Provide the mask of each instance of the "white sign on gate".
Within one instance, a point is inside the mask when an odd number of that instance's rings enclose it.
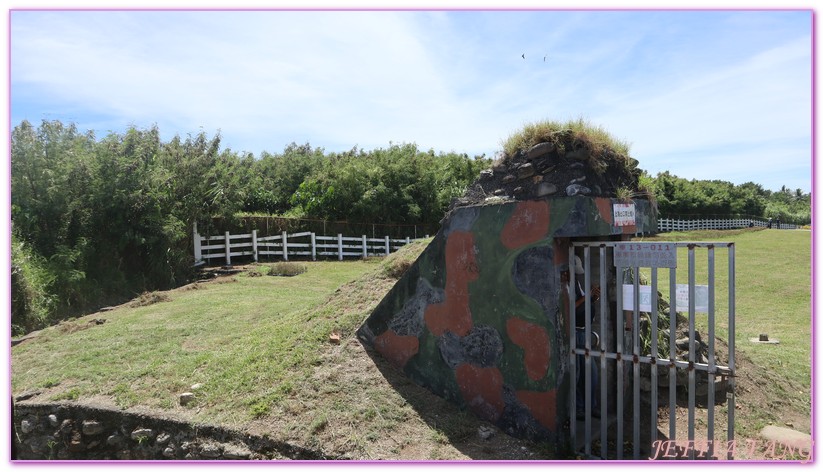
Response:
[[[614,221],[614,225],[618,227],[627,226],[632,226],[636,225],[636,218],[635,205],[633,204],[613,204]]]
[[[647,285],[639,285],[639,310],[643,312],[651,312],[652,301],[651,292],[651,286]],[[634,311],[634,284],[623,284],[623,310],[628,311]]]
[[[695,285],[695,312],[708,313],[708,285]],[[676,312],[688,312],[689,306],[689,295],[688,284],[676,284]],[[650,285],[639,285],[639,310],[642,312],[651,312],[652,308],[652,297]],[[623,284],[623,310],[630,311],[634,310],[634,284]]]
[[[688,312],[689,308],[689,288],[688,284],[677,284],[676,289],[676,312]],[[695,285],[695,312],[708,313],[708,285]]]

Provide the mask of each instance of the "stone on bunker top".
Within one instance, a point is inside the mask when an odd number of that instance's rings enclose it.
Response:
[[[450,208],[480,204],[493,204],[513,200],[529,200],[550,197],[577,196],[602,197],[625,199],[648,195],[639,187],[639,178],[642,172],[637,166],[638,161],[628,156],[628,146],[614,139],[604,131],[581,120],[565,123],[545,122],[526,126],[525,130],[511,136],[504,146],[504,151],[490,169],[483,170],[475,181],[467,189],[463,196],[454,200]]]

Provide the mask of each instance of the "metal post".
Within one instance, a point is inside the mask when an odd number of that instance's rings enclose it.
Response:
[[[651,294],[652,298],[651,315],[651,346],[650,350],[651,364],[651,382],[650,435],[650,442],[655,441],[655,434],[657,430],[657,422],[658,416],[657,412],[658,406],[658,372],[657,368],[658,350],[658,299],[657,295],[658,291],[658,271],[657,267],[651,267]]]
[[[633,381],[633,450],[634,459],[639,459],[640,408],[640,369],[639,358],[640,354],[639,335],[640,328],[639,323],[640,283],[640,271],[639,267],[635,266],[633,279],[634,285],[634,290],[633,297],[634,299],[632,345]]]
[[[670,268],[670,285],[669,334],[669,364],[668,368],[669,384],[669,440],[675,441],[676,437],[676,392],[677,370],[675,364],[677,351],[676,350],[676,321],[677,317],[676,282],[676,268]]]
[[[367,237],[366,235],[362,235],[362,259],[366,259],[368,255],[367,250]]]
[[[338,233],[338,260],[341,261],[343,260],[343,247],[342,234]]]
[[[695,359],[695,250],[694,252],[695,245],[689,243],[688,248],[688,273],[689,285],[688,289],[689,297],[689,340],[688,399],[688,441],[694,441],[695,437],[695,407],[696,399],[695,382],[696,372],[694,367]],[[695,456],[694,448],[689,448],[688,459],[693,460]]]
[[[708,393],[707,430],[708,448],[707,455],[710,459],[714,454],[714,419],[715,413],[714,409],[715,401],[715,286],[715,259],[714,246],[709,244],[708,249],[708,339],[709,344],[708,349]]]
[[[616,363],[617,391],[617,401],[616,412],[618,420],[616,441],[617,447],[617,460],[623,459],[623,433],[624,401],[623,397],[624,379],[624,339],[626,330],[624,320],[623,294],[624,274],[624,268],[621,266],[616,266],[616,304],[617,308],[616,345],[617,359]]]
[[[288,262],[288,251],[287,234],[284,230],[282,233],[282,245],[283,259]]]
[[[388,235],[386,235],[385,238],[385,254],[387,257],[390,253],[390,240]]]
[[[575,291],[574,246],[570,244],[568,251],[568,265],[569,279],[567,290],[568,309],[569,351],[569,363],[570,393],[569,402],[570,434],[572,446],[575,454],[578,450],[577,440],[576,393],[577,372],[576,353],[576,336],[575,323],[576,319],[575,300]]]
[[[585,343],[584,341],[585,353],[584,360],[585,364],[584,377],[585,419],[585,455],[591,456],[591,450],[592,388],[592,369],[590,351],[591,353],[591,315],[592,311],[591,298],[590,250],[589,246],[584,246],[584,304],[585,310],[584,329]]]
[[[729,365],[730,375],[728,379],[727,394],[728,419],[727,440],[731,443],[734,439],[735,386],[735,292],[735,247],[733,243],[729,243],[728,250],[728,267],[729,287],[728,291],[729,303],[729,314],[728,325],[729,333],[728,337],[729,359]],[[733,459],[733,452],[731,448],[728,449],[728,459]]]
[[[606,458],[608,441],[607,432],[608,414],[607,381],[606,348],[607,350],[606,336],[608,305],[608,293],[607,266],[606,262],[607,256],[606,245],[600,244],[600,287],[601,291],[600,298],[600,374],[600,422],[601,458]]]

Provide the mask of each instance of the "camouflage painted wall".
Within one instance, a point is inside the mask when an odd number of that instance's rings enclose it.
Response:
[[[566,396],[568,351],[565,322],[567,315],[561,304],[560,270],[568,261],[568,237],[616,237],[650,231],[657,225],[647,200],[635,200],[637,226],[613,226],[613,198],[565,197],[458,208],[448,216],[438,234],[413,265],[386,296],[358,331],[359,338],[417,383],[465,407],[514,436],[558,442],[563,441],[563,425],[567,420]]]

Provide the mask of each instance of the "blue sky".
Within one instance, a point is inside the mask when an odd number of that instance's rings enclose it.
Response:
[[[26,119],[36,124],[47,118],[76,123],[81,130],[93,129],[99,137],[134,126],[142,128],[157,124],[164,139],[205,131],[210,136],[220,131],[224,146],[236,151],[278,153],[291,142],[306,143],[332,151],[383,148],[392,143],[415,142],[420,148],[493,157],[507,137],[528,122],[585,118],[631,144],[631,154],[650,174],[666,171],[688,179],[720,179],[740,184],[751,180],[769,189],[811,189],[812,129],[812,11],[344,11],[16,11],[10,12],[11,127]]]

